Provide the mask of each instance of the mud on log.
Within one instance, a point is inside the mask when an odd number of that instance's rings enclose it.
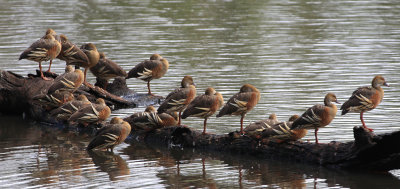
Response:
[[[310,163],[332,168],[353,169],[363,169],[385,171],[400,168],[400,148],[397,147],[400,145],[400,131],[387,134],[375,135],[361,127],[354,127],[353,132],[356,140],[344,143],[333,141],[329,143],[316,145],[315,143],[302,141],[277,143],[271,141],[265,142],[246,136],[240,136],[238,132],[232,132],[228,134],[220,135],[209,134],[201,135],[201,131],[193,130],[187,127],[169,127],[147,133],[141,132],[134,133],[133,138],[137,141],[142,141],[149,144],[156,145],[163,145],[194,148],[201,151],[216,151],[234,154],[247,154],[264,158],[275,159],[286,159],[298,162]]]

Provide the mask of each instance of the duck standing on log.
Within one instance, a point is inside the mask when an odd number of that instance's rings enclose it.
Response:
[[[297,119],[293,122],[292,126],[292,130],[305,129],[315,129],[315,136],[316,144],[318,144],[318,142],[317,133],[319,128],[324,127],[329,124],[330,124],[336,115],[337,111],[337,109],[336,105],[331,102],[335,102],[339,104],[337,100],[336,95],[332,93],[329,93],[325,96],[324,101],[324,105],[319,104],[315,105],[310,108],[309,108]]]
[[[109,80],[116,77],[125,77],[128,75],[127,74],[118,64],[111,60],[107,58],[103,52],[99,52],[100,56],[100,58],[98,62],[95,66],[91,67],[90,70],[98,79],[105,80],[105,86],[101,86],[104,88],[102,89],[106,89],[108,83],[108,79]]]
[[[83,63],[76,66],[81,66],[85,68],[84,73],[84,84],[88,86],[90,85],[88,84],[86,79],[87,77],[87,69],[89,69],[97,64],[100,58],[99,52],[97,50],[96,46],[92,43],[88,43],[83,45],[79,48],[87,55],[89,61],[87,63]]]
[[[85,126],[89,125],[91,123],[97,123],[105,120],[110,116],[111,112],[110,108],[106,105],[104,99],[100,98],[96,99],[96,104],[91,104],[90,106],[84,107],[80,109],[71,115],[71,116],[68,120],[68,122],[72,123],[76,122],[84,125]]]
[[[205,94],[196,97],[187,107],[184,111],[182,115],[182,119],[184,119],[190,116],[204,118],[203,130],[202,135],[206,134],[207,119],[212,115],[223,105],[224,101],[222,95],[218,92],[216,92],[214,88],[210,87],[206,89]]]
[[[383,85],[389,87],[385,80],[382,76],[378,75],[373,78],[371,87],[366,87],[368,86],[358,88],[358,89],[353,92],[351,97],[342,105],[340,109],[342,110],[342,115],[344,115],[349,112],[353,112],[360,113],[360,119],[364,128],[367,129],[372,132],[374,130],[372,129],[367,127],[363,119],[363,114],[364,112],[372,110],[378,106],[382,100],[384,95],[384,90],[380,87]]]
[[[153,95],[151,92],[150,85],[150,81],[154,79],[158,79],[165,75],[169,67],[169,62],[159,54],[153,54],[150,58],[150,60],[146,60],[138,64],[128,72],[128,76],[125,78],[128,79],[133,77],[138,78],[144,81],[147,81],[148,93],[149,95]]]
[[[40,63],[39,64],[39,68],[42,80],[51,80],[48,78],[44,77],[42,70],[42,65],[40,64],[44,61],[49,61],[50,59],[50,65],[48,71],[49,73],[52,61],[54,59],[57,57],[61,50],[61,46],[60,42],[55,39],[52,33],[48,33],[40,39],[31,44],[29,48],[28,48],[22,52],[18,60],[25,59],[33,61]]]
[[[91,103],[84,94],[80,94],[76,99],[64,104],[61,106],[55,109],[50,112],[51,117],[55,117],[57,120],[62,121],[67,121],[71,116],[74,113],[80,109],[85,108],[83,107],[89,106],[92,104]]]
[[[241,116],[240,123],[241,124],[240,131],[241,134],[244,134],[243,127],[243,120],[246,114],[256,106],[260,98],[260,94],[259,90],[252,85],[250,84],[246,84],[241,87],[239,92],[232,96],[220,111],[217,116],[217,117],[221,117],[225,115],[239,115]]]
[[[131,127],[129,123],[117,117],[113,117],[115,118],[112,118],[109,124],[104,126],[98,130],[95,136],[88,145],[87,150],[104,149],[108,150],[109,148],[112,153],[114,148],[114,147],[120,144],[127,138],[131,131]]]
[[[175,90],[168,94],[168,95],[164,101],[160,106],[157,111],[160,113],[171,111],[177,111],[179,112],[178,117],[179,118],[178,123],[179,127],[181,124],[181,112],[192,102],[196,95],[196,89],[195,85],[191,76],[186,76],[182,79],[181,84],[181,88],[176,88]]]
[[[61,34],[60,36],[61,46],[62,44],[62,49],[60,53],[57,57],[58,59],[66,61],[66,64],[69,65],[73,65],[80,66],[84,67],[89,64],[89,60],[86,54],[79,48],[74,44],[68,40],[68,39],[65,35]]]

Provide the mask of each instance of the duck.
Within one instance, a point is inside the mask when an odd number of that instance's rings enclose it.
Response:
[[[266,119],[254,122],[250,124],[244,129],[244,133],[246,133],[246,135],[250,135],[251,136],[255,135],[259,136],[260,133],[267,128],[271,127],[271,126],[276,124],[280,122],[279,121],[275,113],[271,113],[268,119]]]
[[[118,77],[126,77],[127,75],[126,71],[123,70],[123,68],[113,61],[107,58],[103,52],[99,52],[100,57],[98,63],[94,66],[90,68],[90,70],[96,77],[97,78],[105,80],[106,83],[105,84],[104,89],[106,89],[107,84],[110,79]]]
[[[177,88],[173,91],[169,93],[164,101],[159,107],[157,111],[160,113],[171,111],[175,111],[179,112],[178,117],[178,124],[180,127],[181,123],[181,114],[184,109],[191,103],[196,96],[196,89],[195,85],[191,76],[184,76],[184,77],[181,82],[181,87]]]
[[[350,112],[360,113],[360,118],[363,127],[371,132],[374,130],[372,129],[367,127],[363,119],[363,113],[374,109],[380,104],[383,99],[384,95],[384,91],[381,87],[382,85],[385,86],[389,87],[389,85],[381,75],[378,75],[373,78],[370,88],[369,86],[360,87],[353,92],[351,96],[341,107],[342,113],[340,114],[344,115]]]
[[[252,85],[250,84],[244,84],[240,89],[240,91],[231,97],[224,106],[219,112],[216,117],[221,117],[225,115],[239,115],[241,116],[240,123],[241,124],[240,131],[241,134],[244,134],[243,127],[243,122],[245,115],[255,107],[260,99],[260,93],[258,89]]]
[[[205,94],[195,97],[195,98],[187,107],[182,114],[182,119],[184,119],[190,116],[204,118],[203,130],[202,135],[206,135],[207,119],[220,109],[224,102],[223,96],[213,88],[209,87],[205,90]]]
[[[146,116],[150,113],[152,113],[157,112],[157,111],[154,106],[150,106],[152,105],[148,106],[147,106],[144,112],[136,112],[131,115],[128,117],[124,118],[124,121],[127,121],[129,123],[133,123],[133,119],[139,117]]]
[[[80,109],[71,115],[71,116],[68,120],[69,123],[74,123],[76,122],[86,126],[92,123],[97,123],[105,120],[110,116],[111,112],[110,108],[106,105],[104,99],[100,98],[99,97],[94,105],[93,102],[90,106],[82,107],[84,108]]]
[[[88,152],[89,151],[94,150],[100,150],[102,149],[109,150],[113,152],[114,147],[120,144],[125,141],[126,137],[127,138],[131,131],[131,127],[129,123],[118,117],[113,117],[109,123],[109,124],[102,127],[97,131],[95,136],[91,141],[87,147]]]
[[[89,60],[86,54],[78,47],[70,41],[69,40],[64,34],[61,34],[60,37],[61,44],[62,48],[61,51],[57,57],[58,59],[63,60],[65,61],[67,65],[75,65],[84,67],[85,64],[86,66],[89,62]]]
[[[63,91],[67,91],[72,93],[76,91],[82,84],[84,79],[84,75],[82,71],[78,69],[76,69],[72,66],[71,65],[67,65],[65,69],[65,73],[64,73],[60,75],[55,78],[53,83],[49,88],[47,93],[50,94],[54,93],[56,90]]]
[[[136,117],[128,121],[131,125],[136,131],[145,131],[147,132],[155,130],[160,128],[172,126],[176,126],[178,117],[176,112],[170,112],[160,113],[152,111],[153,112],[148,112],[141,116]]]
[[[324,99],[324,105],[320,104],[315,105],[309,108],[298,118],[293,122],[292,126],[292,130],[307,129],[314,129],[315,131],[315,143],[318,144],[318,140],[317,133],[319,129],[320,128],[324,127],[330,124],[333,119],[335,118],[337,111],[337,106],[331,102],[339,103],[335,94],[331,93],[327,93]]]
[[[55,109],[50,112],[51,117],[55,117],[57,120],[62,121],[67,121],[71,116],[74,113],[78,110],[91,105],[91,103],[84,94],[80,94],[75,100],[70,101]]]
[[[44,76],[42,70],[42,62],[45,61],[49,61],[50,59],[49,73],[52,61],[54,59],[57,57],[61,50],[61,43],[55,39],[55,37],[50,33],[49,33],[44,36],[30,45],[27,49],[22,52],[19,58],[19,60],[25,59],[33,61],[40,63],[39,64],[40,75],[43,80],[51,80],[51,79]]]
[[[86,55],[87,56],[89,61],[88,60],[87,64],[83,64],[77,65],[85,68],[84,71],[84,81],[83,83],[88,86],[90,86],[89,82],[88,84],[86,79],[87,77],[87,70],[95,66],[98,62],[100,58],[100,55],[96,47],[93,43],[85,43],[87,44],[83,44],[80,48]]]
[[[268,140],[272,140],[278,143],[281,143],[287,141],[296,141],[304,137],[307,133],[307,129],[300,129],[292,130],[292,127],[294,120],[298,119],[300,116],[296,114],[296,115],[291,116],[288,121],[282,122],[280,122],[269,127],[265,129],[262,133],[262,138],[267,138]]]
[[[169,63],[167,59],[163,58],[161,55],[157,54],[153,54],[150,58],[150,60],[146,60],[138,64],[128,72],[126,79],[132,78],[134,77],[142,80],[147,82],[148,93],[149,95],[153,95],[151,92],[150,85],[150,81],[154,79],[158,79],[164,76],[167,71],[169,67]]]
[[[40,105],[49,111],[51,110],[59,107],[66,103],[75,99],[73,93],[69,92],[70,91],[55,90],[55,91],[51,93],[47,93],[46,95],[39,95],[33,98],[34,100],[38,100]]]

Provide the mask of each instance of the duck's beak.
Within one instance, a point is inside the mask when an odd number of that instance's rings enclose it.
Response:
[[[338,100],[334,101],[338,104],[342,104],[339,102],[338,101]]]
[[[384,81],[383,85],[389,87],[391,86],[385,82]]]

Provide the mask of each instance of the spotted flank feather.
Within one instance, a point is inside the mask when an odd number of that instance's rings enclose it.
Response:
[[[140,73],[138,73],[139,77],[137,78],[144,80],[146,80],[152,77],[152,70],[145,68],[144,67],[144,71]]]

